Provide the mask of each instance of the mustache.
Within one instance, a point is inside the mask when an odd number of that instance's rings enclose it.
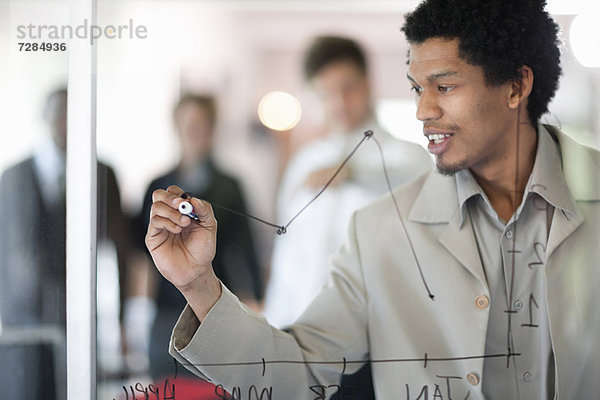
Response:
[[[457,125],[444,125],[430,124],[426,124],[424,123],[423,127],[423,131],[427,130],[428,129],[434,129],[442,131],[452,131],[456,132],[460,131],[460,127]]]

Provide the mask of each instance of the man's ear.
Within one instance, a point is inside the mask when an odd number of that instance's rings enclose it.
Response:
[[[520,77],[511,83],[508,101],[508,106],[512,109],[516,109],[524,100],[528,98],[532,90],[534,79],[533,71],[529,66],[524,65],[518,70]]]

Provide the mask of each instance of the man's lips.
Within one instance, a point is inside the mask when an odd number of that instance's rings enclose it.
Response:
[[[451,138],[454,134],[451,132],[434,129],[426,129],[424,133],[429,141],[428,150],[431,154],[438,155],[446,151],[450,144]]]

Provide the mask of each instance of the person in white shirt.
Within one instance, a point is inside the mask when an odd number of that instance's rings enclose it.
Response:
[[[342,161],[363,137],[364,132],[370,130],[381,144],[392,186],[403,184],[428,171],[432,161],[422,146],[394,138],[380,126],[375,119],[366,57],[359,44],[350,38],[323,36],[315,39],[306,53],[304,63],[304,76],[321,100],[325,117],[326,133],[301,147],[288,163],[282,179],[277,204],[278,220],[289,221],[332,177]],[[388,190],[380,154],[373,140],[361,146],[324,194],[296,219],[286,234],[275,237],[270,279],[266,289],[264,314],[273,326],[282,327],[292,324],[313,299],[323,285],[327,283],[329,272],[328,259],[344,242],[347,224],[353,212],[377,198]],[[344,385],[357,387],[354,399],[370,399],[370,371],[369,366]]]
[[[305,56],[304,69],[305,77],[322,101],[328,133],[302,146],[288,163],[281,182],[277,204],[278,220],[289,221],[323,186],[333,175],[343,160],[362,138],[365,131],[371,130],[382,145],[392,187],[408,182],[429,170],[432,161],[421,146],[394,138],[379,125],[374,117],[366,57],[359,44],[348,38],[325,36],[314,39]],[[293,323],[327,281],[329,269],[327,260],[344,242],[347,223],[352,212],[380,196],[388,190],[380,155],[375,143],[367,142],[362,145],[326,192],[295,221],[286,234],[276,238],[272,258],[270,279],[266,290],[264,314],[273,325],[282,327]]]

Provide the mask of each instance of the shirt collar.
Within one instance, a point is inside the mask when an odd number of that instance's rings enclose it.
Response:
[[[371,130],[373,131],[377,129],[378,124],[374,117],[371,114],[363,123],[351,131],[355,134],[364,134],[365,131]]]
[[[196,164],[185,170],[178,170],[178,180],[183,187],[193,188],[198,194],[203,193],[207,190],[210,182],[210,166],[208,160],[199,160]]]
[[[457,194],[458,194],[459,214],[460,228],[463,224],[466,216],[467,201],[474,197],[481,197],[484,201],[489,213],[495,214],[495,213],[485,193],[475,179],[469,169],[466,169],[459,171],[455,174],[456,178]]]
[[[538,137],[535,162],[526,187],[523,204],[531,193],[536,193],[547,202],[556,208],[576,214],[563,173],[561,158],[556,144],[544,126],[540,125],[538,129]],[[456,173],[456,182],[459,206],[460,227],[464,223],[466,211],[466,203],[471,197],[481,196],[490,212],[495,212],[485,193],[475,179],[470,170],[466,169]]]
[[[65,173],[65,156],[64,152],[60,150],[51,137],[48,136],[41,141],[34,151],[34,162],[37,173],[41,181],[54,180],[58,179],[58,177]]]
[[[63,198],[65,189],[64,185],[65,181],[60,179],[65,176],[65,156],[64,152],[60,150],[51,137],[48,136],[40,142],[34,151],[33,159],[35,171],[45,203],[49,202],[51,204]]]
[[[363,122],[353,128],[347,130],[343,130],[337,129],[330,132],[329,135],[336,136],[340,136],[346,138],[350,138],[353,140],[358,136],[362,136],[366,131],[370,130],[374,131],[378,129],[378,124],[376,120],[373,115],[369,115]]]

